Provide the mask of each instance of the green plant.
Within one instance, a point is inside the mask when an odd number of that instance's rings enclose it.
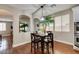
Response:
[[[28,24],[24,24],[20,26],[21,28],[26,27],[28,27]]]
[[[46,16],[44,19],[46,20],[39,22],[43,24],[44,30],[45,31],[46,31],[46,27],[49,26],[50,23],[54,23],[54,21],[52,17],[50,16]]]
[[[20,30],[20,31],[25,32],[26,32],[28,31],[24,28],[28,27],[28,24],[22,23],[19,23],[23,25],[20,25]],[[21,30],[22,27],[24,29]]]
[[[46,25],[50,23],[53,23],[54,21],[52,17],[50,16],[45,16],[44,20],[45,19],[46,20],[39,22],[45,24],[46,24]]]

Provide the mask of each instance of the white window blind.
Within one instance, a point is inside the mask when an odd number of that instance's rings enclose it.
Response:
[[[57,16],[59,17],[55,17],[55,31],[61,31],[61,16]]]
[[[46,31],[53,31],[53,23],[51,23],[46,27]]]
[[[0,23],[0,31],[6,31],[6,23]]]
[[[69,32],[70,30],[70,16],[71,15],[68,14],[64,15],[58,16],[54,18],[55,22],[55,31],[57,31],[61,32],[61,31],[65,32]]]
[[[70,17],[69,14],[65,14],[67,15],[63,15],[62,18],[62,31],[68,32],[69,30],[70,32],[70,27],[69,26],[70,22],[68,21],[70,21]]]

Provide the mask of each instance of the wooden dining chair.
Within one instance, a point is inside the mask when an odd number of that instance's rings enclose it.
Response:
[[[53,37],[53,33],[49,33],[47,34],[49,35],[45,36],[44,43],[44,47],[47,51],[48,55],[49,54],[50,46],[52,47],[52,53],[54,53],[54,46]],[[49,44],[50,44],[50,45],[49,46]]]
[[[0,47],[1,47],[2,35],[0,35]]]
[[[0,35],[0,42],[2,39],[2,35]]]
[[[32,52],[34,48],[34,52],[35,54],[37,50],[38,52],[39,46],[39,42],[41,42],[39,35],[34,34],[36,33],[31,33],[31,52]]]

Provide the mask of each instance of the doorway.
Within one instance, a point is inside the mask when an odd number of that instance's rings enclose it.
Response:
[[[4,21],[0,21],[0,34],[2,37],[2,39],[0,39],[0,54],[2,54],[11,53],[12,51],[13,38],[13,23],[12,22]]]

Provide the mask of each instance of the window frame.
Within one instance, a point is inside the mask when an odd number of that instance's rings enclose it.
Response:
[[[70,14],[68,13],[66,14],[65,14],[57,16],[56,17],[61,17],[61,26],[59,27],[61,27],[61,31],[56,31],[56,23],[55,26],[55,32],[70,32]],[[63,24],[62,19],[63,21],[62,16],[66,16],[64,15],[69,15],[69,22],[68,27],[69,25],[68,31],[64,31],[63,29],[63,25],[62,24]],[[55,16],[54,19],[55,20]]]

